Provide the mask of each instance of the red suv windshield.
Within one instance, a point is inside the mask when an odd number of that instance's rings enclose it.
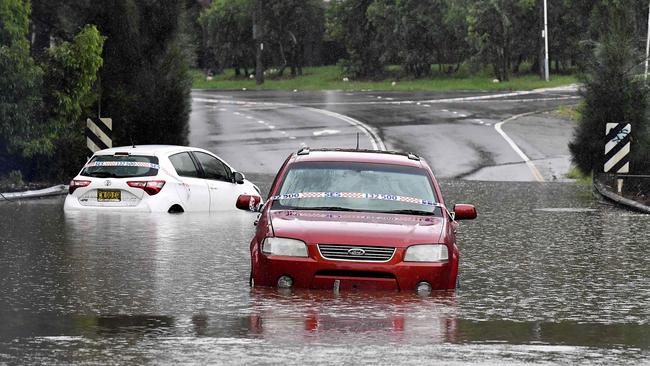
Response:
[[[348,162],[309,162],[293,164],[283,179],[278,195],[271,197],[275,209],[312,209],[379,212],[421,214],[434,214],[438,206],[431,181],[425,169],[407,166],[384,164]]]

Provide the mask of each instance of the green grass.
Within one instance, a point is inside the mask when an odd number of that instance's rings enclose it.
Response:
[[[588,175],[586,175],[580,171],[577,167],[573,166],[572,166],[568,172],[567,171],[566,177],[570,179],[575,179],[577,183],[582,184],[580,185],[592,186],[593,184],[593,176],[592,174]]]
[[[579,121],[581,114],[579,105],[560,105],[557,112],[560,117],[576,122]]]
[[[247,78],[235,78],[233,70],[229,69],[223,74],[215,75],[213,80],[207,81],[204,73],[199,70],[192,70],[193,82],[193,88],[202,89],[241,90],[245,88],[249,90],[391,90],[522,90],[559,86],[576,83],[577,79],[573,76],[552,76],[549,82],[542,81],[535,75],[513,76],[509,82],[492,83],[493,78],[486,73],[471,76],[464,68],[457,74],[451,75],[439,74],[427,79],[401,79],[397,77],[391,77],[377,81],[354,81],[344,82],[341,70],[338,66],[323,66],[304,68],[304,75],[300,77],[267,78],[264,84],[257,86],[255,81]],[[400,71],[393,66],[388,72],[396,74]],[[287,69],[285,75],[289,73]]]

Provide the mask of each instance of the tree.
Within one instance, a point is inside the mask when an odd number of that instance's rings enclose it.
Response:
[[[516,64],[525,58],[526,50],[534,55],[536,49],[531,41],[537,38],[529,31],[531,22],[535,24],[534,19],[535,9],[533,0],[488,0],[473,3],[469,8],[468,21],[468,32],[470,41],[477,51],[476,57],[482,61],[492,64],[495,76],[500,80],[505,81],[509,79],[514,54]]]
[[[327,28],[331,38],[344,43],[350,58],[344,62],[344,72],[350,76],[360,78],[372,78],[381,76],[384,71],[384,66],[386,62],[382,39],[383,35],[377,31],[376,26],[369,20],[367,12],[374,0],[333,0],[328,10],[327,23]]]
[[[50,163],[38,169],[39,173],[48,177],[64,179],[74,173],[87,155],[84,136],[85,118],[84,113],[88,112],[91,105],[95,102],[95,94],[92,88],[97,78],[98,72],[103,63],[101,55],[105,38],[100,35],[96,27],[92,25],[85,25],[71,42],[62,42],[47,49],[48,61],[44,66],[46,70],[44,84],[44,103],[46,107],[44,114],[48,122],[42,141],[54,155]]]
[[[436,60],[440,65],[445,64],[455,64],[453,71],[457,72],[462,64],[471,53],[471,48],[467,41],[468,36],[467,33],[467,16],[468,0],[459,0],[455,1],[447,1],[443,2],[444,12],[443,22],[439,40],[440,44],[437,53]]]
[[[241,75],[240,69],[244,69],[244,75],[248,77],[248,70],[253,64],[255,53],[253,34],[253,16],[254,2],[250,0],[215,0],[209,7],[201,13],[199,21],[206,34],[206,43],[211,50],[210,53],[216,56],[216,61],[220,69],[226,67],[234,67],[236,75]]]
[[[19,168],[22,158],[35,152],[48,150],[48,146],[39,146],[37,140],[40,135],[40,127],[36,122],[36,116],[41,104],[40,93],[40,88],[42,80],[42,70],[30,56],[29,51],[28,33],[30,9],[30,3],[19,0],[0,0],[0,174]]]
[[[436,54],[442,48],[444,23],[443,18],[443,6],[441,0],[398,0],[396,3],[399,16],[399,20],[397,28],[400,35],[401,46],[399,52],[399,58],[406,73],[417,78],[431,76],[431,64],[434,60]]]
[[[638,53],[633,35],[629,31],[629,24],[625,21],[630,17],[623,17],[618,10],[619,20],[610,26],[610,32],[603,33],[603,39],[595,47],[592,60],[588,65],[588,71],[584,77],[581,93],[584,100],[580,122],[573,139],[569,146],[574,164],[585,174],[601,172],[603,168],[606,123],[631,123],[633,136],[631,144],[631,169],[647,168],[648,163],[639,157],[648,151],[647,121],[646,117],[648,98],[648,89],[644,82],[634,75],[638,72],[641,59]]]
[[[85,19],[95,22],[100,30],[107,38],[104,48],[104,65],[101,71],[101,104],[102,114],[113,119],[114,145],[131,144],[187,144],[188,123],[190,107],[191,78],[189,74],[189,62],[190,56],[182,45],[181,19],[185,9],[183,0],[158,1],[154,0],[109,0],[99,3],[94,3],[86,9]]]
[[[264,39],[269,43],[277,47],[278,64],[279,68],[278,75],[282,76],[286,67],[290,67],[292,76],[302,75],[302,68],[304,64],[305,49],[308,44],[322,41],[324,26],[323,20],[324,10],[322,1],[316,0],[266,0],[262,10],[263,15],[261,25],[264,29]]]

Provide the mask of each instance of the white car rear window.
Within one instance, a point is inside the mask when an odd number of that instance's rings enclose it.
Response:
[[[103,178],[124,178],[133,177],[156,176],[160,168],[158,164],[158,158],[154,156],[130,155],[99,155],[93,157],[84,167],[80,175],[85,176]]]

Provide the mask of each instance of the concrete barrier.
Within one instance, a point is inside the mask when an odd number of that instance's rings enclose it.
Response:
[[[38,198],[52,196],[63,195],[68,193],[68,185],[58,185],[51,187],[47,188],[38,190],[31,190],[20,192],[0,193],[0,200],[11,201],[17,200]]]

